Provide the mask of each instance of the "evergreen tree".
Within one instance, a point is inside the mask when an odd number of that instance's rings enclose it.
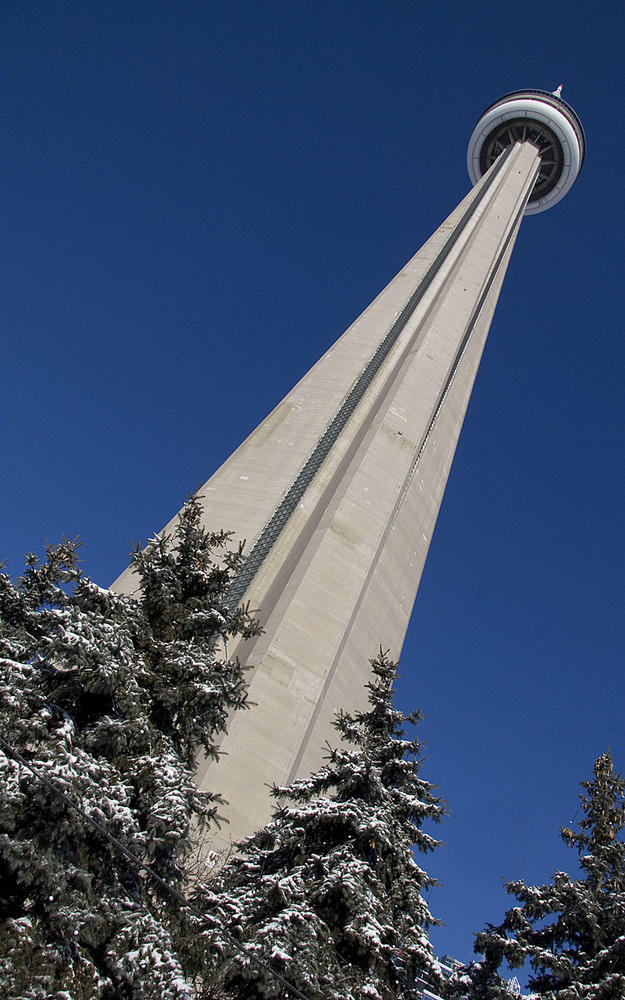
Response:
[[[488,957],[481,961],[472,962],[456,971],[452,975],[445,985],[444,996],[447,1000],[509,1000],[518,995],[518,990],[513,990],[508,982],[502,978],[498,971],[502,961],[502,956],[495,960],[492,951]]]
[[[215,736],[226,727],[227,712],[245,703],[245,689],[241,666],[220,653],[226,636],[254,634],[257,627],[244,609],[229,610],[224,597],[241,555],[227,551],[227,536],[202,530],[198,498],[188,500],[172,538],[161,536],[133,555],[139,587],[135,596],[123,596],[98,587],[79,572],[75,542],[48,547],[44,563],[29,555],[25,574],[15,587],[7,575],[0,574],[0,706],[3,739],[168,882],[180,885],[194,826],[200,828],[216,816],[220,797],[197,789],[193,779],[197,752],[216,755]],[[8,752],[0,752],[0,996],[76,1000],[189,997],[180,960],[171,944],[182,920],[179,909],[158,887]]]
[[[414,861],[413,846],[426,853],[439,843],[421,828],[425,820],[441,821],[443,808],[431,785],[420,777],[420,748],[417,740],[404,738],[403,724],[419,722],[418,712],[406,717],[392,707],[392,684],[397,668],[382,655],[372,663],[375,680],[368,685],[370,710],[352,715],[339,713],[335,725],[343,742],[327,754],[327,765],[307,779],[296,780],[289,788],[273,788],[279,805],[270,824],[241,845],[241,855],[232,859],[200,897],[224,928],[256,956],[268,962],[312,1000],[379,998],[386,1000],[410,995],[409,984],[418,973],[435,986],[441,981],[428,936],[428,927],[433,921],[422,893],[435,883]],[[272,998],[282,995],[279,983],[238,954],[216,933],[205,933],[210,974],[204,978],[204,996],[224,998]]]
[[[611,754],[607,751],[595,761],[593,781],[581,782],[586,794],[580,795],[583,813],[577,832],[565,827],[561,832],[562,840],[579,852],[580,877],[575,879],[562,872],[556,872],[552,882],[542,886],[528,886],[522,881],[511,882],[506,888],[521,904],[507,912],[499,927],[490,926],[476,937],[476,951],[485,954],[485,964],[475,967],[470,977],[472,986],[463,993],[472,1000],[500,996],[497,992],[479,991],[496,981],[496,970],[504,959],[514,969],[528,961],[533,971],[529,985],[535,995],[553,1000],[619,1000],[625,997],[625,844],[619,835],[625,826],[625,781],[614,772]],[[459,982],[451,996],[463,995]]]

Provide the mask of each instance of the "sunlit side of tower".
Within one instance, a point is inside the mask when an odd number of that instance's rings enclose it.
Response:
[[[337,709],[363,707],[370,659],[380,646],[399,656],[458,439],[501,285],[523,215],[541,212],[565,196],[582,166],[585,144],[582,124],[558,92],[518,91],[494,103],[478,121],[469,144],[468,167],[475,186],[443,224],[355,322],[201,489],[206,527],[233,530],[237,540],[246,540],[247,559],[233,586],[232,599],[259,608],[264,634],[231,650],[251,666],[249,696],[255,707],[232,718],[219,763],[200,763],[199,785],[221,792],[229,802],[225,840],[237,840],[264,824],[271,812],[270,785],[287,783],[321,765],[325,743],[333,741],[332,720]],[[113,586],[130,592],[136,583],[127,570]]]

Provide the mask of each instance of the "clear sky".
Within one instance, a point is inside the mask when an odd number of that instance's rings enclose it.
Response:
[[[443,847],[426,864],[444,885],[431,894],[431,907],[448,925],[434,935],[436,949],[469,959],[474,932],[503,914],[502,876],[542,881],[573,862],[557,834],[576,814],[578,786],[607,745],[625,772],[624,584],[623,219],[623,10],[616,2],[437,3],[309,0],[176,2],[5,0],[0,9],[0,324],[2,343],[0,554],[17,575],[25,552],[66,534],[83,538],[84,571],[105,586],[123,569],[131,543],[159,529],[293,385],[435,229],[469,188],[464,155],[473,124],[487,105],[511,89],[563,87],[587,129],[588,155],[579,180],[562,204],[523,222],[469,409],[403,655],[399,703],[430,713],[421,731],[428,744],[425,772],[450,802]]]

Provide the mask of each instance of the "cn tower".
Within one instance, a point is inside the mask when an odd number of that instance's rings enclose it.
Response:
[[[493,103],[479,119],[469,141],[468,166],[473,188],[425,244],[372,303],[200,490],[207,528],[233,530],[236,541],[246,540],[246,560],[232,587],[232,599],[259,609],[264,634],[229,651],[248,664],[250,710],[233,715],[219,761],[198,763],[198,785],[221,793],[229,802],[222,840],[235,842],[264,824],[272,811],[271,785],[287,783],[321,765],[326,742],[334,743],[333,717],[338,709],[353,710],[364,706],[370,659],[381,646],[399,657],[476,374],[505,272],[523,216],[541,213],[561,200],[574,183],[584,160],[585,140],[580,120],[558,91],[516,90]],[[113,585],[118,591],[131,592],[137,584],[128,569]]]

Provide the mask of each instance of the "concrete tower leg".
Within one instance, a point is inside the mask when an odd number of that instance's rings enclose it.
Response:
[[[236,839],[266,822],[272,805],[267,785],[282,784],[321,765],[324,744],[336,738],[331,723],[337,708],[364,708],[370,659],[380,645],[399,656],[464,416],[508,259],[539,164],[535,148],[518,146],[482,182],[457,217],[452,216],[425,248],[425,260],[418,254],[345,336],[370,341],[373,326],[379,343],[409,302],[412,307],[396,340],[248,586],[244,598],[260,609],[265,633],[238,653],[254,666],[250,681],[250,699],[258,706],[233,717],[220,762],[200,769],[200,785],[221,790],[230,802],[228,835]],[[315,368],[300,386],[316,407],[323,393],[317,391]],[[279,424],[272,443],[280,454],[290,443]],[[428,271],[424,263],[437,272],[414,304],[410,302]],[[322,436],[330,421],[326,410]]]

